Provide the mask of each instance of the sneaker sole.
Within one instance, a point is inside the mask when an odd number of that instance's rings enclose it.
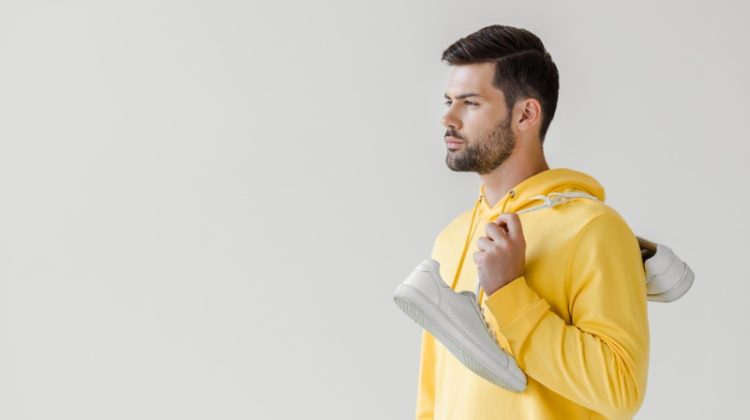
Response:
[[[646,297],[651,301],[668,303],[678,299],[684,295],[688,291],[692,285],[694,280],[694,274],[687,264],[683,263],[686,266],[681,281],[665,292],[649,295]]]
[[[517,378],[506,370],[502,370],[499,379],[501,383],[497,382],[497,376],[490,367],[496,365],[493,359],[466,334],[435,305],[431,302],[418,289],[406,284],[400,284],[397,288],[393,299],[398,307],[419,325],[432,334],[443,344],[468,368],[481,377],[494,384],[514,392],[524,391],[526,387],[526,382]],[[466,351],[464,347],[456,343],[465,344],[470,343],[472,348],[482,359],[476,357],[474,352]],[[448,333],[440,326],[441,322],[452,327],[453,333]],[[437,318],[438,322],[431,322]]]

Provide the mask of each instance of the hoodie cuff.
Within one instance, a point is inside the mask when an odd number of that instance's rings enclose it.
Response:
[[[520,276],[515,279],[486,298],[484,302],[496,321],[500,332],[511,341],[523,342],[528,335],[549,308],[549,304],[543,299],[528,285],[524,276]]]

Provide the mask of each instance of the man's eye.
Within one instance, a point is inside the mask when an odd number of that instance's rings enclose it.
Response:
[[[477,105],[479,104],[474,102],[468,101],[464,101],[465,103],[466,104],[472,106]],[[448,106],[449,106],[453,103],[450,101],[445,101],[444,104]]]

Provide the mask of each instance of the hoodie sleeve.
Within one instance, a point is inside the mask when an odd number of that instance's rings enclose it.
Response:
[[[579,231],[570,248],[566,270],[566,276],[571,324],[567,324],[527,283],[524,276],[519,277],[485,299],[487,307],[497,322],[499,332],[505,337],[520,367],[532,378],[544,386],[568,399],[610,418],[631,418],[642,404],[646,387],[649,345],[645,275],[637,239],[620,215],[613,211],[609,211],[594,218]]]

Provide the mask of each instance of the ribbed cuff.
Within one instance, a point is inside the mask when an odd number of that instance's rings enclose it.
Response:
[[[535,303],[541,299],[534,290],[529,287],[526,282],[525,276],[520,276],[515,279],[487,297],[484,301],[496,320],[500,329],[508,326],[512,321],[532,307]]]
[[[550,307],[547,301],[543,299],[528,285],[524,276],[520,276],[486,298],[484,303],[496,321],[499,331],[506,340],[513,356],[517,358],[526,339],[542,318]],[[520,364],[522,360],[517,360]]]

